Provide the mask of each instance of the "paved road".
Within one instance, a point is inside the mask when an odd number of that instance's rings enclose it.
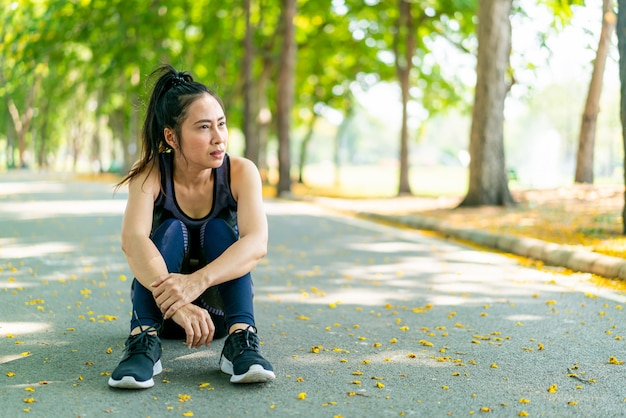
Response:
[[[8,172],[0,180],[0,416],[69,417],[175,417],[179,416],[260,417],[304,416],[308,417],[461,416],[484,413],[490,416],[603,417],[626,416],[626,365],[610,363],[626,361],[624,311],[626,298],[623,291],[593,282],[587,274],[561,274],[559,268],[523,266],[519,259],[475,249],[405,229],[396,229],[338,214],[310,204],[275,200],[266,201],[271,230],[269,254],[255,272],[257,318],[264,352],[276,368],[278,379],[267,385],[235,386],[216,367],[223,341],[217,341],[208,349],[190,351],[179,341],[164,341],[164,370],[154,388],[142,391],[111,390],[105,382],[121,356],[128,327],[130,274],[119,248],[119,230],[126,194],[122,191],[114,196],[110,185]]]

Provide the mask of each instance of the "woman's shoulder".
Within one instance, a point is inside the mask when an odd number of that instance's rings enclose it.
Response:
[[[229,155],[230,170],[230,174],[231,180],[236,180],[245,178],[256,177],[260,174],[257,167],[251,160],[243,157]]]
[[[238,200],[239,193],[243,190],[248,190],[255,185],[260,185],[260,174],[256,165],[250,160],[246,158],[237,156],[229,156],[230,164],[230,176],[231,190],[236,200]]]
[[[160,181],[161,177],[160,172],[160,160],[156,158],[153,164],[149,164],[140,169],[134,177],[129,183],[129,192],[140,189],[143,193],[152,194],[156,200],[156,198],[160,189]],[[136,165],[140,163],[137,161]]]

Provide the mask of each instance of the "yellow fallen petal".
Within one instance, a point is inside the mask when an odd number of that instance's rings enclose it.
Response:
[[[302,392],[298,394],[298,398],[299,400],[303,400],[306,399],[307,395],[305,392]]]

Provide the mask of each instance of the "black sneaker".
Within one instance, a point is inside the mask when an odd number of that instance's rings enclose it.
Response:
[[[149,333],[157,330],[153,327],[146,328],[139,334],[129,336],[126,342],[126,346],[124,355],[118,366],[111,375],[108,381],[109,386],[117,388],[132,389],[142,389],[154,386],[153,376],[157,375],[162,372],[162,367],[160,359],[161,355],[161,342],[158,336]]]
[[[231,375],[230,381],[233,383],[261,383],[276,379],[271,364],[260,355],[259,350],[259,339],[253,327],[249,326],[246,330],[239,330],[229,335],[225,342],[220,359],[220,368],[223,372]]]

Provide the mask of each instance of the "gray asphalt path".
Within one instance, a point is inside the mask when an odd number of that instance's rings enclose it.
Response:
[[[276,367],[277,381],[262,385],[234,386],[216,367],[223,340],[215,341],[209,349],[189,350],[179,341],[164,341],[163,370],[152,389],[140,391],[112,390],[105,383],[121,356],[128,327],[130,273],[119,247],[119,230],[126,196],[123,190],[114,196],[110,185],[14,172],[0,176],[0,416],[69,417],[178,417],[304,416],[308,417],[471,416],[617,417],[626,415],[625,364],[615,364],[626,360],[624,311],[626,297],[621,290],[596,282],[587,274],[563,274],[563,268],[526,266],[519,259],[441,240],[413,230],[392,228],[332,212],[310,204],[275,200],[266,201],[270,227],[269,254],[254,272],[256,313],[263,351]]]

